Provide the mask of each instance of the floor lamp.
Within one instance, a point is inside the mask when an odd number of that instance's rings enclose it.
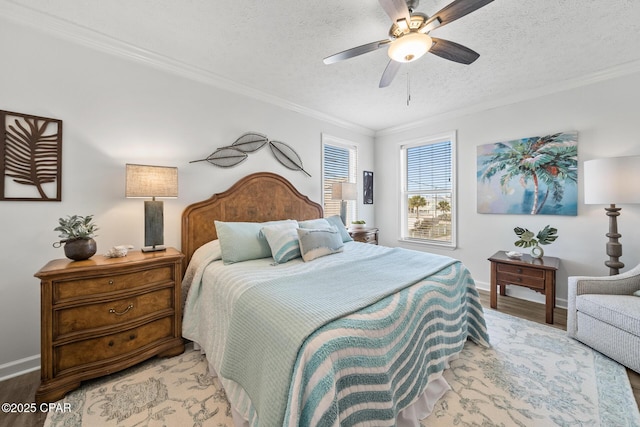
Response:
[[[609,231],[606,235],[609,239],[606,245],[606,252],[609,258],[604,264],[610,268],[610,275],[617,275],[624,264],[618,260],[622,254],[622,245],[618,240],[621,236],[617,227],[617,218],[620,214],[621,209],[615,204],[633,204],[640,203],[640,156],[628,156],[590,160],[584,162],[584,204],[606,204],[610,206],[605,208],[606,214],[609,218]]]
[[[178,172],[177,167],[153,166],[133,164],[126,164],[126,198],[149,198],[153,200],[144,202],[145,216],[145,248],[141,248],[143,252],[165,251],[163,229],[163,201],[156,201],[156,197],[169,198],[174,198],[178,196]]]
[[[340,211],[340,216],[343,223],[346,227],[346,222],[347,200],[357,200],[357,189],[355,183],[345,182],[341,182],[337,183],[332,183],[332,192],[331,196],[332,200],[341,200]]]

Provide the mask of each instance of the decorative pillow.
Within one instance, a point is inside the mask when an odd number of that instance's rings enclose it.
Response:
[[[271,250],[272,255],[276,264],[284,263],[290,260],[301,256],[297,231],[297,223],[284,223],[265,226],[261,229],[261,233],[265,236]]]
[[[342,221],[339,215],[335,215],[327,218],[323,218],[303,221],[298,222],[300,228],[314,229],[318,229],[329,228],[333,226],[337,229],[341,236],[343,242],[349,242],[353,240],[347,231],[345,226]]]
[[[265,237],[260,232],[264,226],[282,223],[291,223],[297,226],[297,221],[293,220],[284,220],[282,221],[273,221],[261,223],[255,222],[229,222],[215,221],[216,230],[220,244],[223,263],[228,264],[250,260],[271,257],[271,250]]]
[[[299,240],[300,251],[304,261],[307,262],[320,257],[344,251],[343,250],[344,244],[338,230],[334,227],[327,229],[308,229],[298,228],[297,232]]]
[[[299,221],[298,224],[300,228],[313,229],[320,229],[331,228],[331,224],[325,219],[323,218],[320,218],[316,219],[302,221]]]
[[[335,215],[330,217],[326,218],[330,225],[335,226],[339,232],[344,243],[353,241],[341,219],[339,215]]]
[[[639,297],[640,297],[640,290],[638,290],[634,292],[633,295]]]

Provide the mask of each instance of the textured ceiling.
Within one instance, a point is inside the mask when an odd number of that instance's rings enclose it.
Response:
[[[478,52],[481,58],[467,67],[429,54],[413,63],[405,65],[389,87],[378,90],[378,83],[388,60],[385,48],[337,64],[323,65],[322,58],[349,48],[385,38],[391,22],[376,0],[270,0],[108,0],[0,0],[6,4],[55,21],[69,28],[125,43],[148,53],[165,57],[233,83],[230,88],[242,87],[245,92],[255,90],[265,95],[375,131],[382,130],[482,105],[489,106],[503,100],[573,84],[616,70],[638,71],[640,60],[640,0],[541,0],[531,1],[497,0],[477,11],[433,32],[434,36],[458,42]],[[417,10],[430,15],[447,5],[449,0],[422,0]],[[408,78],[410,82],[411,103],[407,105]]]

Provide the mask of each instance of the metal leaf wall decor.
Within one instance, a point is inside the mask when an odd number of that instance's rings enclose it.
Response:
[[[61,201],[61,191],[62,120],[41,117],[0,110],[0,164],[2,168],[2,179],[0,179],[0,200],[23,201]]]
[[[223,167],[231,167],[237,165],[242,162],[248,157],[248,153],[256,152],[264,146],[268,144],[274,157],[282,164],[289,169],[301,171],[310,177],[311,175],[303,169],[302,161],[300,157],[294,149],[286,143],[278,141],[270,141],[266,135],[254,132],[249,132],[240,136],[234,143],[229,146],[222,147],[217,149],[206,158],[192,161],[190,163],[206,161],[216,166]]]

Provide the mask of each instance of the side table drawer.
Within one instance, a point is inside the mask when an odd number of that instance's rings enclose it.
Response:
[[[123,324],[163,310],[170,310],[174,307],[173,298],[173,287],[143,294],[106,302],[79,306],[64,309],[54,310],[54,340],[66,334],[87,330],[99,327]]]
[[[109,274],[102,276],[94,276],[86,278],[80,278],[73,280],[67,280],[55,281],[53,284],[53,302],[56,303],[68,299],[86,296],[94,296],[98,294],[106,293],[133,288],[154,283],[160,283],[175,280],[173,265],[170,264],[157,268],[122,274]]]
[[[545,289],[545,284],[544,271],[537,269],[514,265],[502,264],[497,264],[497,281],[499,285],[504,285],[513,284],[526,286],[538,289]]]
[[[172,338],[174,334],[173,327],[173,317],[166,317],[136,328],[97,338],[84,340],[55,347],[54,354],[54,373],[57,375],[66,370],[71,368],[105,360],[126,354],[165,338]]]

